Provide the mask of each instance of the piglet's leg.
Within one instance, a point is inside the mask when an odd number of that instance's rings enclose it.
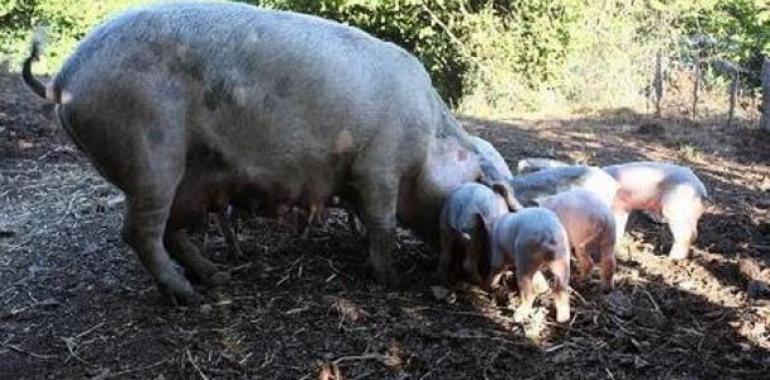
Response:
[[[607,292],[614,289],[614,274],[616,270],[616,263],[614,242],[606,242],[600,246],[601,254],[601,273],[602,287],[603,291]]]
[[[558,323],[563,323],[568,321],[570,317],[570,311],[568,287],[570,272],[568,256],[567,258],[558,258],[549,264],[550,271],[551,271],[555,278],[554,287],[552,292],[556,309],[557,316],[556,318]]]
[[[529,270],[525,269],[517,269],[517,279],[521,300],[521,304],[514,313],[514,321],[520,322],[526,319],[532,313],[532,306],[535,298],[535,294],[532,282],[532,278],[536,271]]]
[[[688,258],[690,246],[695,240],[697,236],[697,224],[699,216],[699,211],[701,207],[700,203],[696,201],[687,201],[679,200],[679,202],[674,202],[668,201],[664,204],[663,213],[667,220],[674,240],[672,247],[669,253],[669,258],[677,260]]]
[[[550,289],[548,282],[545,277],[541,271],[537,271],[533,276],[532,280],[533,288],[536,294],[542,294],[546,292]]]
[[[590,255],[587,250],[586,244],[582,244],[575,247],[575,256],[577,260],[579,265],[578,280],[582,282],[588,279],[595,263]]]
[[[483,282],[481,275],[478,268],[481,255],[484,254],[483,249],[483,244],[482,239],[475,237],[467,244],[466,253],[463,262],[463,270],[470,276],[473,283],[479,284]]]
[[[671,249],[669,253],[669,257],[674,260],[679,260],[687,258],[689,254],[689,250],[690,246],[695,239],[697,234],[696,229],[693,227],[691,222],[687,220],[678,220],[674,221],[669,221],[669,227],[673,236],[674,241]]]
[[[441,248],[436,275],[441,282],[446,284],[448,282],[449,272],[452,257],[453,239],[449,231],[441,230],[440,244]]]

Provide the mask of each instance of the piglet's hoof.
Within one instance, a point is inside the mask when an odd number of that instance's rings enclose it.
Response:
[[[688,258],[688,250],[686,249],[679,249],[675,248],[674,250],[673,248],[669,254],[669,258],[676,261],[683,260]]]
[[[529,317],[532,311],[532,308],[522,307],[518,307],[514,313],[513,318],[514,322],[519,323],[526,321]]]

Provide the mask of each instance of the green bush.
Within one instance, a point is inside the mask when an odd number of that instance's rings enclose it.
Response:
[[[50,43],[46,50],[46,59],[35,69],[43,72],[52,72],[56,70],[64,59],[70,54],[77,42],[95,25],[102,20],[109,14],[133,5],[147,2],[147,0],[99,0],[91,1],[69,0],[0,0],[0,56],[10,59],[12,64],[18,65],[20,60],[28,54],[28,44],[33,28],[39,25],[45,25]]]
[[[770,8],[763,0],[404,0],[250,0],[246,3],[318,15],[358,27],[378,37],[395,43],[414,53],[424,63],[440,93],[463,112],[489,115],[554,108],[618,107],[638,104],[650,80],[654,57],[658,51],[685,64],[693,61],[693,48],[685,42],[705,37],[715,40],[712,53],[758,71],[762,54],[770,54]],[[33,25],[48,24],[50,42],[45,59],[35,70],[54,72],[77,42],[97,23],[113,12],[150,0],[0,0],[0,54],[9,58],[16,66],[27,53],[27,45]]]

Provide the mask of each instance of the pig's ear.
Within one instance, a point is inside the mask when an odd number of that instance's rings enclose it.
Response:
[[[478,220],[478,225],[480,229],[481,235],[484,239],[488,238],[491,234],[491,230],[492,226],[491,221],[487,220],[485,217],[480,214],[476,214],[477,222]]]
[[[491,184],[491,188],[497,193],[502,196],[506,203],[510,211],[516,212],[524,208],[516,199],[514,195],[514,191],[512,187],[507,182],[501,181],[496,181]]]

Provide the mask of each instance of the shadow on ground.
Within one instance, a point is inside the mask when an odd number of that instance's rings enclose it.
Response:
[[[334,214],[331,230],[307,241],[267,220],[247,220],[240,241],[249,259],[236,261],[227,256],[223,241],[212,227],[206,240],[206,253],[233,271],[233,281],[226,287],[205,291],[206,305],[191,310],[164,305],[146,272],[120,238],[121,204],[112,202],[118,195],[56,131],[42,106],[6,75],[0,77],[0,125],[4,138],[0,164],[0,230],[11,232],[0,239],[0,373],[10,378],[159,378],[312,378],[337,372],[348,378],[613,378],[646,377],[680,379],[723,377],[756,379],[770,370],[770,304],[748,299],[745,290],[746,281],[735,268],[735,253],[754,258],[766,268],[769,254],[755,246],[768,236],[760,220],[767,220],[767,208],[760,207],[767,194],[756,185],[757,178],[770,178],[770,167],[754,158],[730,158],[752,149],[740,146],[743,133],[712,144],[733,149],[730,153],[712,153],[708,132],[689,137],[676,126],[666,128],[665,136],[639,135],[637,124],[601,116],[574,120],[510,121],[466,120],[467,128],[493,142],[510,164],[525,156],[540,155],[595,164],[647,159],[667,159],[693,166],[712,190],[713,202],[705,216],[694,259],[672,264],[663,254],[671,237],[660,226],[643,220],[635,221],[620,257],[616,291],[601,295],[597,281],[575,285],[572,301],[574,316],[569,325],[555,325],[552,303],[543,296],[531,324],[521,325],[511,320],[518,298],[500,302],[469,286],[453,290],[456,298],[436,298],[432,291],[435,254],[406,233],[400,234],[399,268],[405,280],[401,290],[377,286],[367,273],[364,244],[350,235],[341,213]]]

